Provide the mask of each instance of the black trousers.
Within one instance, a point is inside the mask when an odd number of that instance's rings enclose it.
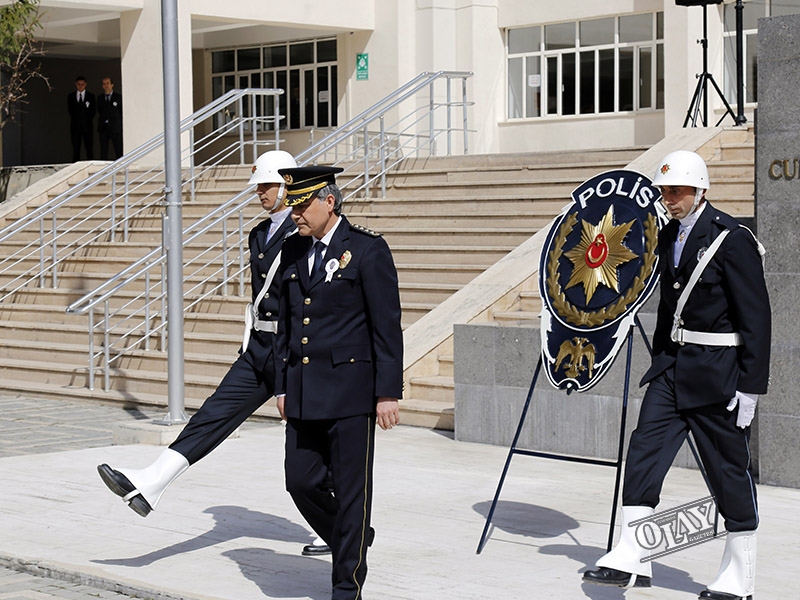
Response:
[[[694,439],[719,509],[725,520],[725,528],[731,532],[756,530],[758,523],[757,496],[752,474],[749,444],[750,428],[742,429],[736,426],[737,411],[728,411],[724,403],[710,405],[679,411],[676,407],[674,380],[674,368],[670,368],[650,382],[644,397],[637,427],[631,437],[625,469],[623,496],[623,506],[648,506],[655,508],[659,502],[663,481],[677,453],[690,430]]]
[[[207,398],[199,410],[192,416],[170,448],[182,454],[190,464],[194,464],[209,453],[223,441],[255,411],[274,394],[274,368],[272,360],[268,360],[264,371],[257,369],[252,363],[249,355],[245,352],[234,362],[212,395]]]
[[[371,515],[375,427],[375,415],[360,415],[335,420],[311,420],[289,419],[286,429],[286,449],[285,468],[287,489],[301,514],[332,549],[332,600],[360,600],[367,571],[366,558]]]
[[[113,146],[114,154],[114,159],[119,159],[122,155],[122,132],[112,132],[108,127],[104,127],[99,130],[100,156],[100,160],[108,160],[109,152],[108,153],[109,143]]]
[[[93,130],[91,122],[83,125],[76,123],[72,124],[70,128],[71,139],[73,154],[73,162],[78,162],[80,159],[81,142],[85,147],[87,160],[93,160]]]

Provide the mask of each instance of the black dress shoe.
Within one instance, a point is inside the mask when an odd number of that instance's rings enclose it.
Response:
[[[311,544],[303,546],[302,555],[307,556],[317,556],[328,555],[332,553],[331,548],[327,545],[318,545]],[[371,546],[374,540],[375,534],[374,528],[370,527],[366,537],[367,546]]]
[[[752,595],[748,595],[747,597],[740,596],[723,592],[715,591],[706,589],[700,593],[698,598],[701,600],[752,600]]]
[[[602,585],[607,585],[621,587],[626,587],[630,584],[631,578],[635,576],[628,572],[605,567],[600,567],[594,570],[584,571],[582,581]],[[651,578],[646,576],[636,575],[633,587],[651,587]]]
[[[140,492],[125,501],[126,496],[137,491],[135,487],[127,477],[120,472],[113,469],[108,464],[102,464],[97,467],[98,473],[105,484],[113,493],[121,497],[132,510],[144,518],[152,511],[152,508]]]
[[[310,544],[304,546],[302,550],[302,556],[317,556],[330,555],[332,552],[331,548],[327,545],[318,545]]]

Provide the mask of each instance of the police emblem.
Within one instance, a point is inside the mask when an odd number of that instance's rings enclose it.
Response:
[[[660,194],[648,177],[634,171],[615,170],[600,174],[586,181],[572,192],[573,202],[557,217],[548,233],[540,259],[539,284],[543,305],[541,316],[542,358],[548,378],[556,388],[583,391],[595,385],[607,371],[624,342],[638,310],[655,289],[658,278],[658,230],[669,220],[659,200]]]

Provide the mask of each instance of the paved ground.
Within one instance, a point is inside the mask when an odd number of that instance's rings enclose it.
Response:
[[[298,551],[313,538],[282,486],[283,429],[276,423],[252,423],[175,482],[153,514],[142,520],[102,485],[94,469],[98,463],[136,467],[145,466],[162,451],[158,446],[111,446],[111,423],[155,416],[87,404],[0,398],[0,600],[131,598],[206,600],[292,599],[325,600],[329,597],[330,560],[302,557]],[[402,427],[378,434],[374,523],[377,533],[364,595],[367,600],[526,600],[532,598],[611,600],[694,599],[716,572],[723,542],[719,539],[661,558],[654,566],[654,588],[625,591],[581,584],[580,573],[604,552],[613,484],[612,469],[519,456],[513,461],[484,551],[478,556],[475,551],[508,449],[453,441],[448,435],[417,428]],[[793,578],[800,527],[800,490],[759,486],[762,520],[759,543],[758,599],[790,599],[797,596]],[[667,480],[661,506],[670,508],[706,495],[697,472],[674,468]]]

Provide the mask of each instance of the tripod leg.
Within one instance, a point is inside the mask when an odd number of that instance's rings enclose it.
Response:
[[[697,119],[703,96],[703,86],[704,78],[702,74],[698,78],[698,82],[688,109],[683,125],[685,128],[690,121],[693,127],[697,127]]]
[[[709,75],[708,79],[710,80],[716,91],[726,108],[726,112],[720,119],[715,126],[719,126],[722,121],[729,114],[734,120],[736,125],[736,117],[730,105],[727,101],[723,93],[715,81],[713,75]]]

